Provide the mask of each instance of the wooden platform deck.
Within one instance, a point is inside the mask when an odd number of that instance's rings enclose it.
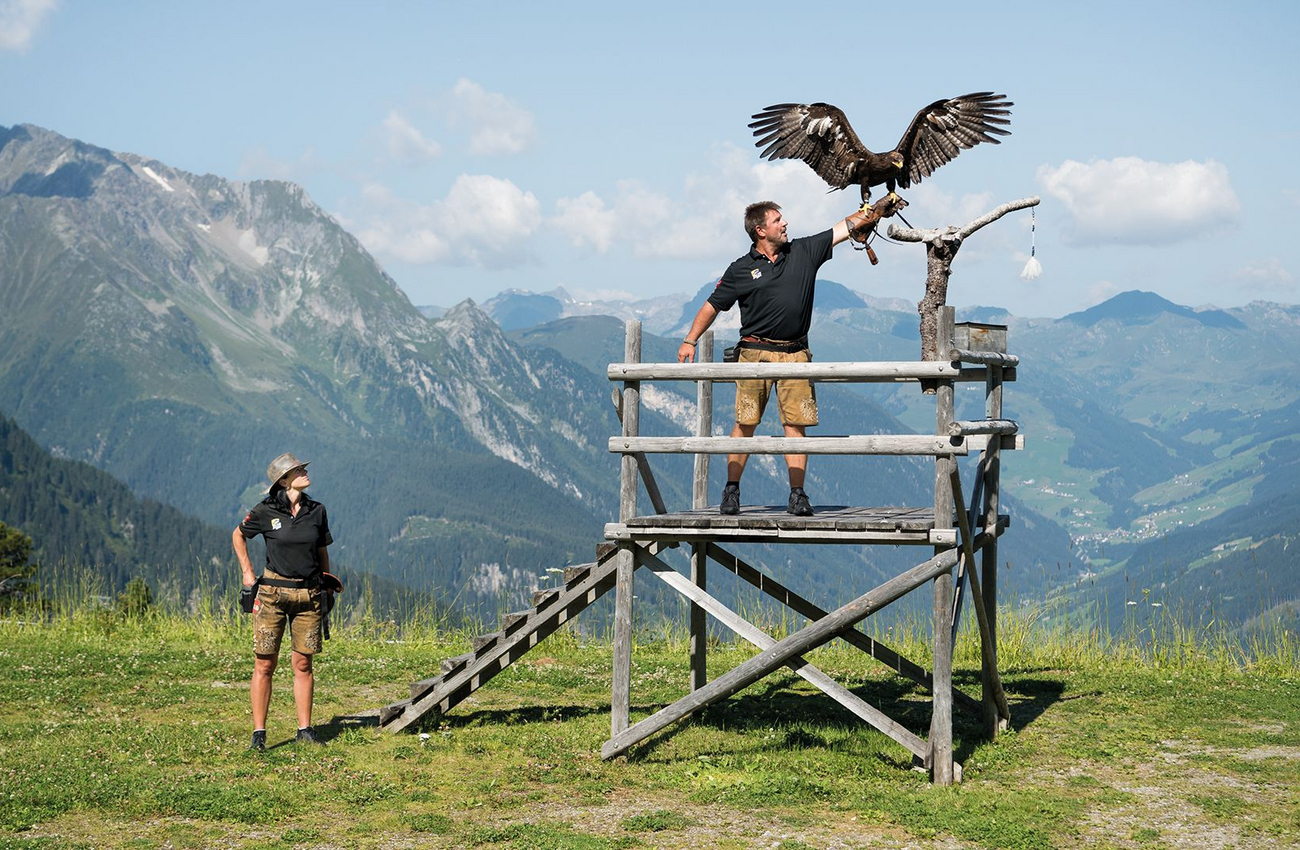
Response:
[[[755,542],[773,541],[819,543],[858,543],[956,546],[957,540],[955,528],[935,529],[933,509],[928,507],[866,507],[814,505],[815,514],[810,517],[798,517],[787,514],[785,505],[743,506],[738,515],[724,516],[716,505],[701,509],[634,517],[623,523],[608,523],[605,527],[605,539],[642,541],[663,540],[690,542],[704,541]]]

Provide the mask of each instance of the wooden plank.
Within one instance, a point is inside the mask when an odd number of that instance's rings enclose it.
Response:
[[[1025,446],[1025,437],[1022,433],[1014,435],[969,435],[963,438],[969,452],[983,452],[995,446],[1003,450],[1023,450]]]
[[[833,639],[837,633],[896,600],[909,591],[951,568],[957,559],[957,550],[947,550],[884,583],[777,643],[707,685],[615,735],[602,748],[602,758],[607,759],[623,754],[632,746],[663,728],[703,707],[730,696],[762,678],[788,660]]]
[[[668,543],[711,541],[748,542],[767,542],[784,541],[805,543],[846,544],[927,545],[953,547],[958,543],[955,529],[931,531],[883,530],[842,531],[831,529],[726,528],[725,522],[717,522],[706,528],[692,528],[677,526],[630,527],[621,523],[607,523],[604,528],[604,536],[611,541],[658,541]]]
[[[559,598],[561,591],[559,588],[547,588],[535,591],[532,595],[532,600],[534,609],[540,610],[550,605]]]
[[[607,377],[612,381],[655,381],[674,380],[697,381],[709,380],[730,382],[740,379],[764,379],[769,380],[797,378],[820,381],[832,380],[869,382],[928,379],[960,376],[960,365],[939,361],[880,361],[789,363],[641,363],[629,359],[624,363],[607,366]]]
[[[978,434],[985,434],[1012,435],[1018,432],[1018,424],[1014,420],[998,419],[985,419],[983,420],[961,420],[950,423],[948,431],[948,435],[953,437]]]
[[[608,448],[611,453],[625,453],[625,458],[636,453],[709,454],[766,454],[871,455],[895,456],[916,455],[939,456],[966,455],[970,450],[963,439],[949,437],[945,435],[857,435],[833,437],[794,437],[772,436],[738,437],[644,437],[626,436],[609,438]],[[635,465],[635,459],[625,461]]]
[[[708,544],[708,556],[765,594],[813,622],[827,616],[826,611],[716,544]],[[848,628],[839,632],[836,636],[895,671],[928,689],[933,687],[932,675],[926,669],[912,662],[886,645],[854,628]],[[979,716],[982,704],[954,687],[954,700],[964,708]]]
[[[410,696],[412,700],[417,700],[433,690],[444,678],[440,675],[411,683],[410,688]]]
[[[953,578],[949,570],[934,577],[933,671],[932,712],[929,738],[930,746],[929,764],[933,783],[940,785],[951,785],[954,779],[952,723],[952,654],[951,625]],[[935,479],[933,512],[935,532],[950,528],[953,504],[949,471],[957,463],[950,457],[937,457],[935,463]],[[943,380],[936,383],[936,434],[947,434],[954,417],[954,384]],[[938,309],[937,338],[939,350],[946,351],[953,336],[954,308],[941,305]]]
[[[785,665],[852,713],[907,749],[919,758],[924,758],[929,749],[926,742],[882,712],[857,696],[800,656],[796,655],[785,662]],[[761,630],[708,594],[661,560],[638,548],[637,556],[643,566],[693,603],[701,607],[741,637],[763,651],[776,646],[777,640]]]
[[[507,635],[512,633],[525,623],[529,616],[533,614],[534,610],[527,610],[506,614],[502,621],[502,632]]]
[[[441,670],[444,677],[458,672],[461,670],[477,656],[474,652],[469,652],[452,658],[444,659],[441,664]]]
[[[471,646],[476,654],[480,654],[485,650],[492,647],[503,635],[503,631],[498,631],[490,633],[478,635],[471,638]]]

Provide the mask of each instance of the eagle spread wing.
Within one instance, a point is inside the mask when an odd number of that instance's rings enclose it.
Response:
[[[900,186],[907,188],[933,173],[938,168],[955,158],[961,150],[970,148],[981,142],[1000,144],[1000,140],[993,137],[1010,135],[1010,131],[1002,128],[1010,123],[1010,106],[1015,105],[1006,100],[1004,95],[980,92],[934,102],[918,112],[897,146],[897,151],[903,155],[904,165],[897,181]]]
[[[851,127],[844,113],[839,109],[826,103],[798,104],[772,105],[752,116],[756,120],[749,125],[758,139],[756,146],[766,147],[761,156],[771,159],[793,158],[803,160],[832,187],[841,189],[851,184],[859,183],[862,175],[854,174],[858,161],[870,155]]]
[[[894,184],[907,188],[933,173],[939,167],[980,142],[1000,143],[996,136],[1009,135],[1011,102],[999,93],[979,92],[934,102],[917,113],[895,150],[876,155],[863,145],[841,110],[827,103],[773,105],[756,114],[750,126],[765,159],[801,158],[833,188],[840,189],[852,184],[862,185],[865,200],[870,186],[887,183],[892,191]]]

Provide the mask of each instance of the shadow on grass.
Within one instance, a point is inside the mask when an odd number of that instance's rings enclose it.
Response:
[[[755,750],[784,750],[792,747],[829,746],[825,733],[839,734],[861,728],[865,723],[822,692],[809,693],[808,686],[791,672],[783,670],[752,686],[742,693],[705,707],[683,721],[705,725],[716,729],[750,732],[767,730],[779,726],[798,726],[781,738],[756,746]],[[851,688],[852,692],[905,728],[927,738],[931,715],[930,692],[915,682],[898,677]],[[1018,731],[1030,725],[1060,699],[1065,687],[1062,680],[1046,678],[1017,678],[1013,683],[1003,682],[1012,713],[1012,727]],[[965,761],[987,737],[981,716],[955,705],[953,715],[954,758]],[[644,759],[681,727],[680,722],[636,746],[627,753],[630,760]],[[981,688],[979,670],[953,671],[954,686],[977,698]],[[641,709],[651,714],[663,707],[661,703]],[[898,763],[906,766],[908,756]]]

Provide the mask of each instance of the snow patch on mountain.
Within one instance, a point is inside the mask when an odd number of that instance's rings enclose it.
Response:
[[[144,174],[155,182],[165,190],[170,193],[175,191],[173,187],[163,178],[147,166],[143,166],[142,170]]]

